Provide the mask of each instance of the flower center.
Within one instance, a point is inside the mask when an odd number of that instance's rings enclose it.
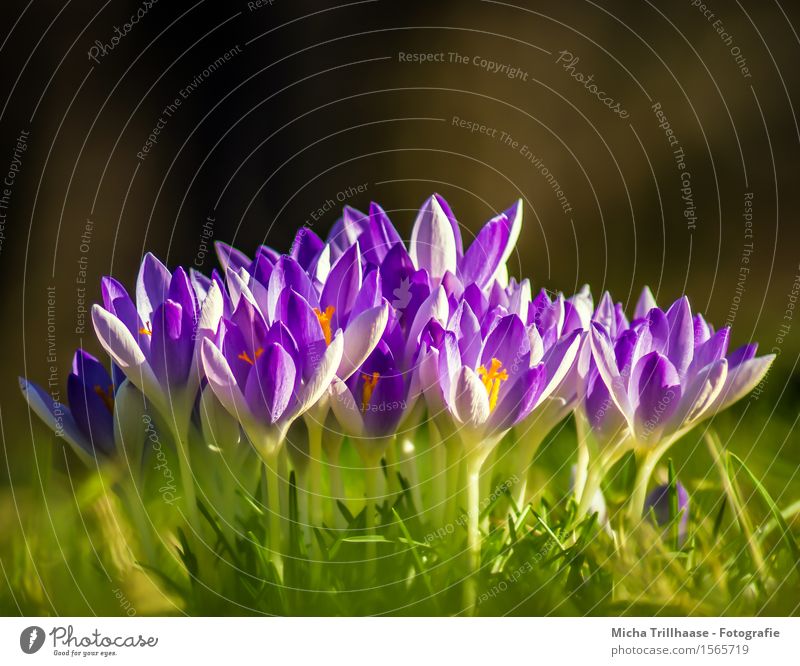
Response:
[[[501,385],[503,381],[507,380],[509,376],[506,370],[502,369],[502,362],[496,358],[492,358],[489,370],[483,364],[477,368],[477,372],[488,394],[490,410],[493,410],[496,406]]]
[[[237,358],[244,361],[252,366],[253,366],[255,362],[249,355],[245,350],[239,354]],[[260,347],[256,349],[254,355],[256,361],[263,352],[263,348]]]
[[[331,305],[328,305],[323,313],[319,308],[314,308],[313,310],[319,321],[327,345],[329,345],[332,339],[331,324],[332,317],[335,311],[335,307]]]
[[[362,412],[366,412],[368,408],[370,400],[380,376],[379,372],[374,372],[370,375],[366,374],[362,374],[362,378],[364,382],[362,390]]]
[[[112,413],[114,408],[114,397],[113,386],[109,385],[105,390],[99,385],[95,385],[93,389],[96,395],[100,398],[107,409]]]
[[[152,336],[152,330],[151,325],[149,321],[148,321],[143,324],[145,325],[138,330],[140,334]]]

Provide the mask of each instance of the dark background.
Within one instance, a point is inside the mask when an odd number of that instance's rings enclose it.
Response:
[[[643,284],[650,284],[663,306],[684,293],[718,325],[733,319],[735,345],[754,339],[782,352],[764,387],[766,396],[796,405],[800,322],[786,314],[800,262],[798,219],[798,18],[794,2],[709,2],[710,20],[689,2],[388,2],[315,3],[278,0],[252,11],[246,2],[159,2],[96,64],[86,55],[96,40],[106,44],[145,2],[70,2],[3,2],[0,26],[0,174],[6,174],[21,130],[31,134],[12,190],[1,253],[0,407],[10,468],[23,463],[30,443],[29,418],[17,386],[17,374],[45,383],[48,375],[47,289],[55,285],[55,341],[60,385],[64,388],[73,349],[81,344],[99,354],[88,321],[85,335],[75,334],[79,261],[85,256],[88,301],[99,300],[99,277],[112,273],[132,289],[141,255],[150,249],[169,264],[216,266],[214,255],[199,256],[204,222],[213,215],[213,238],[234,243],[249,253],[263,241],[286,252],[297,227],[307,222],[323,237],[341,209],[337,194],[366,183],[366,189],[345,202],[365,210],[371,199],[380,202],[407,236],[417,207],[432,191],[443,193],[470,232],[521,196],[526,204],[525,222],[511,272],[532,278],[533,286],[572,292],[588,281],[597,297],[606,288],[631,309]],[[486,124],[529,146],[560,185],[572,211],[566,214],[544,175],[519,152],[499,140],[453,127],[453,116]],[[659,101],[685,153],[697,218],[695,230],[687,229],[678,168],[651,105]],[[555,62],[563,49],[580,58],[574,70],[591,76],[631,117],[614,114]],[[165,108],[199,73],[203,81],[166,123],[145,161],[136,157]],[[399,62],[399,52],[457,52],[469,58],[468,64]],[[472,64],[475,56],[522,69],[527,80],[511,79]],[[746,193],[753,192],[752,239],[747,240],[742,213]],[[207,78],[201,72],[237,45],[241,51]],[[309,216],[329,199],[338,207],[315,221]],[[731,49],[744,56],[750,77],[743,76]],[[81,244],[88,218],[94,222],[88,249]],[[741,258],[749,240],[754,248],[748,265]],[[713,26],[719,18],[731,44]]]

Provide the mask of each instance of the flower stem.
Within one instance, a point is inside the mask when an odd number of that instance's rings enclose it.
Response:
[[[381,471],[380,460],[380,456],[376,459],[369,459],[365,460],[364,478],[365,480],[365,515],[366,535],[371,536],[375,534],[375,529],[376,523],[375,518],[379,476]],[[372,572],[375,567],[375,560],[376,552],[375,543],[371,541],[367,543],[367,569]]]
[[[596,460],[589,465],[586,476],[585,483],[581,492],[576,518],[578,520],[583,519],[588,513],[595,495],[600,487],[604,473],[604,466],[601,460]]]
[[[322,428],[316,423],[307,421],[307,425],[309,441],[309,485],[308,489],[309,517],[311,527],[321,527],[323,523],[322,486]]]
[[[660,458],[662,453],[657,449],[653,449],[642,454],[640,459],[637,460],[637,467],[633,491],[628,506],[627,514],[630,521],[634,524],[639,521],[642,517],[647,494],[648,485],[654,469]]]
[[[476,576],[480,569],[481,559],[481,536],[479,524],[480,516],[480,476],[481,460],[469,460],[467,470],[467,545],[469,560],[470,575],[466,582],[465,591],[465,607],[474,610],[477,597],[477,583]]]
[[[277,451],[265,457],[263,466],[264,472],[263,480],[266,487],[265,491],[267,524],[269,543],[270,559],[277,571],[279,578],[283,579],[283,557],[281,519],[280,482],[278,468],[278,460],[280,453]]]

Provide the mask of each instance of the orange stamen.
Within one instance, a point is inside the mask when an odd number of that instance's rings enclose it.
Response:
[[[94,391],[98,397],[102,400],[106,408],[112,413],[114,408],[114,397],[113,386],[109,385],[105,391],[100,385],[94,385]]]
[[[332,317],[335,311],[335,307],[329,305],[323,313],[319,308],[314,308],[313,310],[319,321],[327,345],[330,345],[332,337],[331,324]]]
[[[477,367],[477,372],[488,394],[490,410],[493,410],[496,406],[501,385],[503,381],[507,380],[509,376],[506,370],[502,369],[502,362],[496,358],[492,358],[491,364],[488,371],[484,365]]]
[[[362,374],[362,378],[364,381],[362,392],[362,413],[367,411],[370,400],[380,376],[379,372],[373,372],[372,375]]]
[[[250,358],[249,354],[245,350],[239,354],[237,358],[246,362],[251,365],[254,365],[254,360]],[[254,355],[256,360],[258,359],[263,352],[263,348],[259,347],[255,351]]]
[[[148,335],[152,336],[152,330],[151,325],[149,321],[148,321],[144,323],[144,326],[139,329],[139,333],[144,335]]]

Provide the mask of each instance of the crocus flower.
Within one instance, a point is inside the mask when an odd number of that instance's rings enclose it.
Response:
[[[93,323],[100,343],[125,374],[156,406],[173,428],[179,441],[185,442],[191,413],[200,383],[199,350],[203,339],[215,333],[223,311],[223,295],[216,281],[210,284],[201,304],[186,272],[180,267],[172,273],[149,252],[143,260],[137,281],[135,305],[123,286],[115,278],[107,277],[102,280],[103,306],[95,305],[92,310]]]
[[[530,414],[532,410],[544,400],[562,380],[574,360],[578,332],[572,333],[572,341],[557,345],[558,349],[547,358],[540,358],[532,365],[532,340],[522,320],[516,314],[494,317],[486,333],[467,301],[463,300],[449,322],[447,330],[435,323],[428,330],[428,348],[421,362],[420,378],[430,413],[444,439],[456,438],[462,447],[467,477],[468,545],[474,570],[479,566],[480,555],[479,508],[479,475],[482,464],[506,432]]]
[[[619,317],[608,317],[608,326],[595,321],[591,330],[592,366],[587,375],[586,388],[581,414],[587,421],[598,450],[596,476],[627,451],[633,448],[640,456],[636,488],[630,505],[631,517],[640,516],[647,485],[654,466],[672,444],[701,421],[717,413],[745,395],[760,381],[774,359],[774,355],[755,357],[756,345],[748,345],[728,354],[729,328],[715,331],[699,314],[693,317],[687,297],[680,298],[665,312],[652,305],[652,295],[645,289],[630,326]]]
[[[101,465],[127,458],[131,462],[133,474],[138,474],[141,458],[143,437],[141,425],[137,418],[144,410],[143,397],[115,367],[111,375],[101,362],[83,349],[78,349],[74,354],[71,371],[67,379],[67,407],[38,385],[23,378],[19,379],[21,390],[30,407],[57,435],[64,438],[84,463],[91,466]]]
[[[278,460],[289,427],[324,395],[341,364],[344,344],[342,332],[338,330],[329,340],[318,318],[305,299],[290,288],[284,289],[276,307],[283,317],[268,325],[247,287],[243,284],[231,320],[223,319],[215,340],[208,338],[203,341],[202,360],[209,386],[225,409],[238,420],[263,461],[268,480],[269,528],[274,563],[278,569],[282,568],[281,545],[279,477],[277,472]]]
[[[67,396],[68,406],[57,401],[46,391],[34,383],[23,378],[19,379],[23,395],[34,412],[57,434],[65,439],[86,464],[94,464],[98,461],[106,460],[115,454],[114,427],[113,422],[116,387],[107,369],[94,356],[79,348],[74,354],[72,368],[67,381]]]
[[[212,281],[201,304],[187,274],[180,266],[173,274],[149,252],[143,259],[137,280],[135,305],[122,284],[109,276],[101,281],[104,306],[94,305],[92,309],[93,324],[100,343],[129,379],[155,407],[169,427],[176,442],[188,520],[195,530],[200,530],[200,520],[196,505],[194,483],[188,446],[191,417],[201,380],[200,347],[203,340],[216,332],[218,323],[223,313],[223,297],[218,284]]]
[[[644,513],[645,517],[653,514],[657,526],[665,526],[672,520],[672,508],[670,504],[670,484],[663,484],[654,488],[647,496],[645,502]],[[689,516],[689,495],[685,488],[680,482],[675,482],[675,489],[677,504],[677,512],[682,514],[678,525],[678,545],[685,541]]]
[[[384,335],[379,343],[362,365],[346,382],[334,377],[331,389],[331,402],[332,410],[343,430],[349,437],[364,462],[367,504],[366,513],[368,530],[372,527],[374,502],[377,497],[377,479],[381,470],[381,458],[394,443],[395,435],[412,412],[419,395],[418,371],[416,367],[402,370],[406,350],[399,321],[392,310]]]

